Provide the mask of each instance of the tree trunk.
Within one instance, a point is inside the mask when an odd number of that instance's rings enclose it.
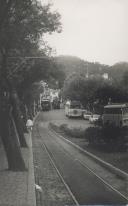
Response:
[[[23,101],[21,102],[20,103],[20,108],[22,115],[23,128],[25,133],[28,133],[27,126],[26,128],[26,123],[28,118],[27,117],[27,109],[26,104],[25,106]]]
[[[27,147],[26,141],[24,135],[23,121],[22,123],[23,120],[21,118],[21,114],[20,107],[17,94],[15,90],[14,89],[11,93],[11,101],[13,109],[13,115],[15,122],[17,130],[19,135],[20,145],[22,147]]]
[[[8,163],[8,166],[9,170],[16,171],[24,171],[26,170],[24,160],[23,160],[20,148],[20,146],[16,132],[15,124],[13,119],[12,116],[11,114],[10,116],[10,107],[7,101],[3,97],[2,101],[3,99],[2,103],[4,103],[0,108],[0,133],[3,144],[5,150]]]
[[[28,106],[27,104],[28,112],[28,118],[33,119],[34,115],[33,117],[33,108],[31,107],[33,107],[30,103]]]
[[[20,148],[20,146],[18,138],[14,121],[12,117],[12,114],[10,114],[11,103],[10,100],[10,93],[12,90],[11,84],[9,82],[7,78],[7,69],[6,65],[7,61],[7,51],[3,50],[1,54],[1,68],[0,73],[1,77],[0,86],[0,134],[4,148],[6,155],[8,163],[8,168],[13,171],[24,171],[26,170],[24,160],[23,160]]]

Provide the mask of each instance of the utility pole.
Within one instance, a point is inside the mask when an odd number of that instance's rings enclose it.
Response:
[[[86,69],[87,69],[85,77],[88,79],[89,75],[88,68],[88,63],[86,63]]]

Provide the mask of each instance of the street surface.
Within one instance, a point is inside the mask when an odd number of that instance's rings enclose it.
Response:
[[[62,178],[70,191],[70,193],[74,199],[74,205],[103,205],[108,204],[115,205],[124,204],[128,203],[126,199],[103,182],[86,167],[86,162],[88,162],[88,158],[83,154],[82,154],[71,145],[70,145],[62,139],[58,137],[53,133],[49,132],[48,125],[49,121],[56,122],[59,124],[66,123],[71,125],[74,127],[75,125],[79,126],[88,127],[89,125],[88,121],[77,119],[67,119],[64,114],[64,110],[55,110],[53,111],[45,112],[41,113],[37,119],[36,128],[38,131],[41,140],[40,144],[42,144],[42,150],[46,150],[49,156],[52,160]],[[80,162],[83,161],[85,165]],[[70,203],[71,206],[71,202],[70,201],[66,204]],[[45,205],[50,205],[50,203],[48,204]],[[56,187],[56,185],[53,186]],[[43,166],[43,161],[42,164]]]

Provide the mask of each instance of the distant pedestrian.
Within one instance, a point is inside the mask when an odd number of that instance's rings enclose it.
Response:
[[[29,118],[26,123],[26,126],[28,130],[32,131],[33,125],[33,121]]]

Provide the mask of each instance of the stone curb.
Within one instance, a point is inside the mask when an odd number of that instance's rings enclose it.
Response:
[[[30,136],[29,141],[29,171],[31,171],[30,175],[29,173],[28,176],[28,191],[27,200],[27,204],[32,206],[36,206],[36,198],[35,185],[35,181],[34,168],[33,159],[33,155],[32,140],[32,134],[33,133],[29,132],[29,138]],[[33,124],[34,123],[39,113],[37,113],[33,120]]]
[[[69,140],[65,138],[61,135],[56,132],[53,128],[52,129],[49,123],[49,126],[50,130],[54,132],[55,133],[65,141],[72,145],[79,150],[84,153],[97,162],[104,167],[110,171],[114,173],[118,176],[120,177],[128,180],[128,173],[125,172],[117,168],[109,163],[104,161],[98,157],[85,150],[79,146]]]
[[[28,187],[27,200],[27,204],[32,206],[36,206],[36,201],[35,186],[35,179],[34,172],[33,157],[32,144],[32,140],[31,133],[29,133],[29,166],[28,181]]]

